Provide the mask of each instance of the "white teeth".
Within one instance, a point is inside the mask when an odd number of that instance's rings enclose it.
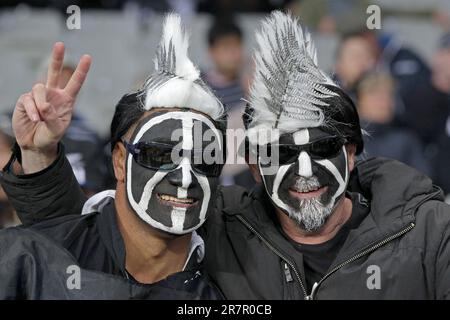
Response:
[[[304,188],[299,188],[301,189],[296,191],[304,193],[310,192],[313,192],[318,190],[320,189],[319,187],[315,187],[311,188],[303,187]]]
[[[162,194],[161,193],[160,197],[162,200],[176,202],[187,204],[192,204],[194,201],[194,199],[190,198],[186,198],[182,199],[168,195]]]

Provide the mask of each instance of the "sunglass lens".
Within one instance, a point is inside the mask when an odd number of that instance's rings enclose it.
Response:
[[[279,157],[279,165],[283,165],[295,162],[297,160],[299,153],[299,149],[295,146],[285,145],[282,145],[278,146],[279,150],[278,149]]]
[[[326,139],[312,143],[310,146],[310,154],[321,158],[330,158],[337,155],[342,147],[343,143],[342,139],[338,138],[328,138],[330,139]]]
[[[143,166],[155,169],[169,170],[174,168],[177,164],[172,161],[172,149],[158,146],[152,146],[147,145],[139,147],[140,152],[136,156],[136,161]]]

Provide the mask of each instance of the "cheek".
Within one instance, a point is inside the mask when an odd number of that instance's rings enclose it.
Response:
[[[346,176],[346,172],[348,171],[348,167],[347,156],[345,148],[338,154],[340,155],[337,156],[329,159],[330,163],[334,166],[344,180],[345,180]]]
[[[268,193],[272,194],[273,187],[276,176],[280,168],[276,168],[275,173],[272,167],[271,169],[260,165],[258,165],[258,170],[261,176],[262,181],[265,186]]]
[[[131,188],[131,193],[135,201],[139,202],[144,192],[144,189],[150,187],[148,185],[152,180],[157,172],[156,170],[152,170],[150,169],[144,168],[136,163],[131,157],[129,161],[127,158],[126,173],[126,177],[127,187]],[[153,187],[160,181],[154,181]],[[127,166],[131,163],[130,167]]]
[[[205,206],[209,208],[213,206],[215,202],[219,184],[219,178],[217,178],[205,177],[206,186],[201,186],[202,190],[202,195],[203,201],[208,201],[208,202],[204,204],[202,202],[202,207]]]
[[[285,189],[286,189],[286,182],[290,176],[290,172],[292,171],[293,165],[289,163],[289,165],[266,167],[259,166],[259,168],[266,190],[270,196],[274,196],[276,192],[277,195]]]
[[[329,196],[338,197],[345,193],[345,191],[348,180],[349,173],[348,169],[347,154],[344,146],[339,155],[333,158],[321,160],[314,161],[319,165],[320,165],[322,170],[326,175],[326,179],[330,188],[329,192],[333,193]]]

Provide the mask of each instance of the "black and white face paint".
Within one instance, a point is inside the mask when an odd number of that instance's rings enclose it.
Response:
[[[173,234],[186,234],[198,228],[203,224],[212,205],[219,181],[219,177],[208,177],[193,170],[190,157],[183,155],[177,167],[173,170],[155,170],[144,167],[137,163],[132,154],[128,153],[126,161],[126,192],[129,204],[139,217],[154,228]],[[198,113],[177,111],[155,113],[142,120],[133,133],[130,143],[135,144],[139,142],[154,142],[165,143],[182,146],[183,150],[192,151],[195,146],[204,146],[204,142],[196,139],[202,140],[203,134],[194,134],[194,127],[202,127],[202,133],[206,131],[213,132],[215,138],[207,142],[217,144],[217,148],[222,149],[222,135],[210,119]],[[175,129],[182,132],[177,141],[173,141]]]
[[[339,201],[344,197],[349,178],[346,147],[343,145],[339,152],[331,158],[312,159],[310,154],[305,151],[301,151],[296,162],[279,166],[275,169],[259,162],[259,168],[267,192],[275,205],[295,221],[303,229],[310,232],[320,229],[325,223],[334,210]],[[287,144],[304,145],[327,137],[330,135],[318,128],[303,129],[292,134],[281,136],[279,144]]]

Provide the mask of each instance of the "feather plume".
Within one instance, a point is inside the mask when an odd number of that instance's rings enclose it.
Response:
[[[162,35],[154,60],[155,72],[145,81],[142,91],[145,96],[144,109],[149,110],[155,107],[171,107],[190,108],[204,113],[215,119],[221,118],[224,112],[224,107],[206,84],[200,79],[200,72],[190,59],[188,55],[189,37],[186,31],[182,25],[180,16],[176,14],[172,13],[165,16]]]
[[[250,90],[249,102],[254,110],[249,127],[277,128],[281,131],[291,131],[307,127],[316,127],[325,124],[324,113],[322,109],[329,105],[323,100],[336,94],[325,87],[324,84],[337,85],[318,67],[316,49],[309,32],[303,29],[298,20],[289,14],[285,14],[279,11],[275,11],[262,22],[261,30],[256,34],[257,48],[254,54],[255,64],[255,78]]]

